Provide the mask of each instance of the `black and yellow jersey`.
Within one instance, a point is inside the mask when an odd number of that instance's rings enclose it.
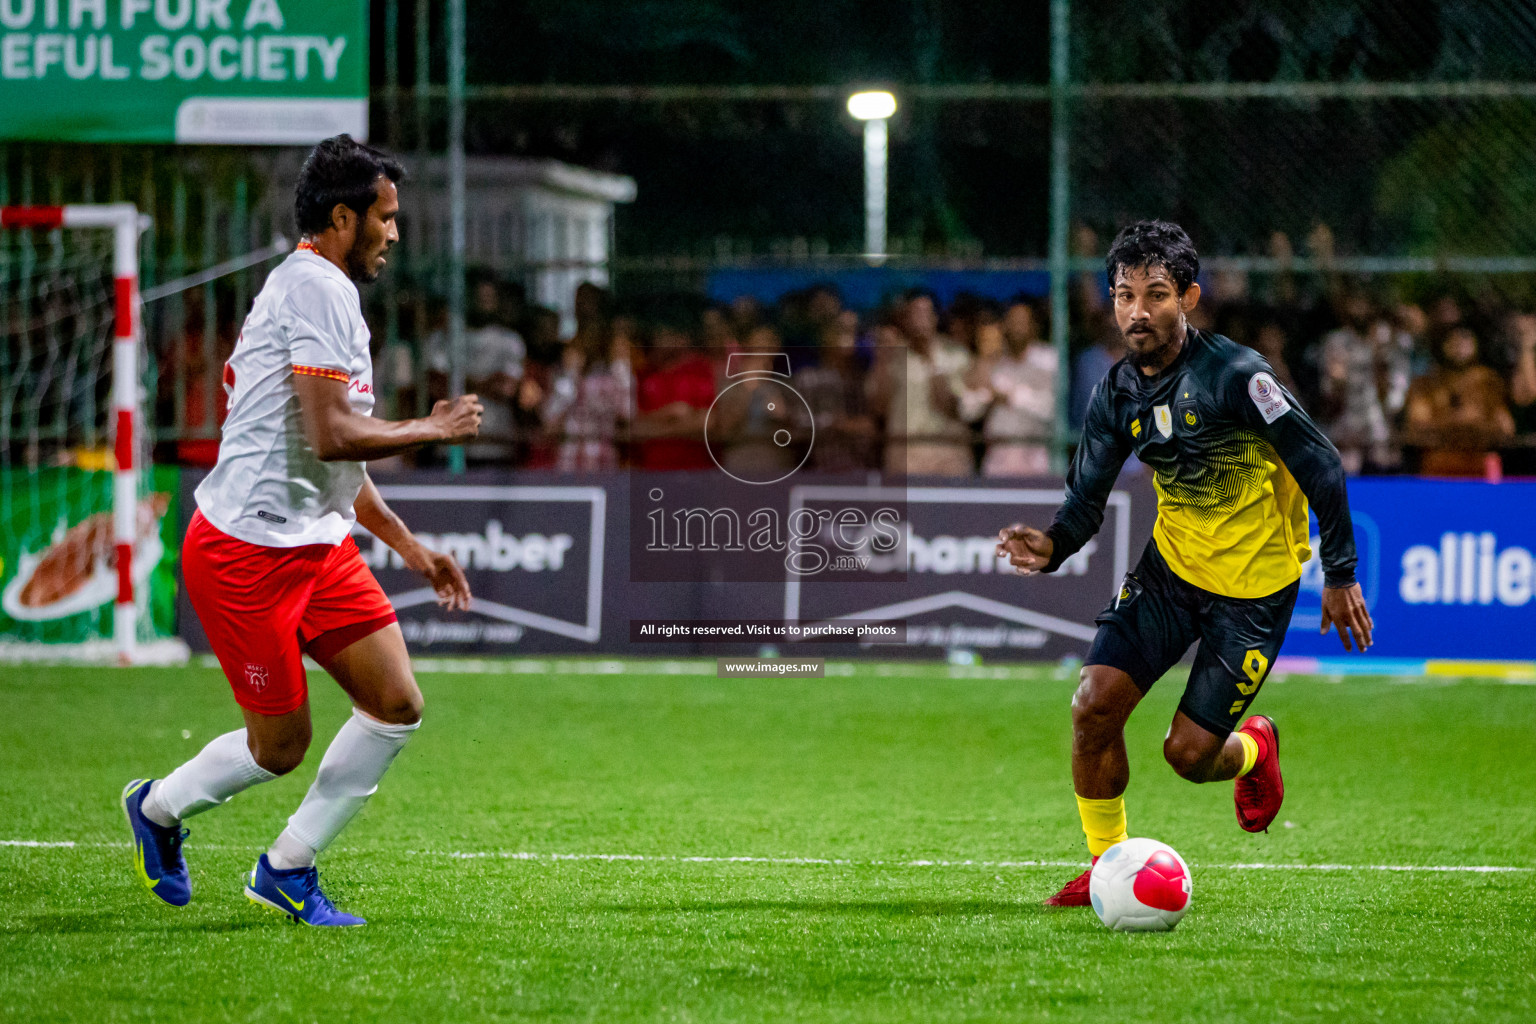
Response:
[[[1295,582],[1309,556],[1308,499],[1318,514],[1326,584],[1339,587],[1353,582],[1356,556],[1343,472],[1338,453],[1258,353],[1219,335],[1189,329],[1184,347],[1174,361],[1155,376],[1144,375],[1127,360],[1119,361],[1095,388],[1080,443],[1069,470],[1065,500],[1048,532],[1055,544],[1047,572],[1053,571],[1091,537],[1102,523],[1104,505],[1125,460],[1132,453],[1152,470],[1159,504],[1153,538],[1162,557],[1180,578],[1211,593],[1234,598],[1265,597]]]

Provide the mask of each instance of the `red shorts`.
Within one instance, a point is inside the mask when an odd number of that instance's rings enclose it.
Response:
[[[258,546],[219,532],[198,510],[192,518],[182,550],[183,573],[190,601],[241,707],[265,715],[282,715],[298,709],[308,697],[302,655],[307,653],[323,666],[349,645],[397,621],[391,605],[350,536],[337,546],[320,544],[286,548]]]

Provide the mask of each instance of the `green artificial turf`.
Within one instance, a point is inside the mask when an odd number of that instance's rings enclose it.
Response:
[[[0,668],[0,840],[76,841],[77,847],[0,847],[0,1020],[309,1021],[1179,1021],[1536,1020],[1536,687],[1469,681],[1273,679],[1257,705],[1280,722],[1288,798],[1274,830],[1254,837],[1236,827],[1229,784],[1190,786],[1162,763],[1159,746],[1182,685],[1169,678],[1144,703],[1131,722],[1130,833],[1168,841],[1193,865],[1193,908],[1173,934],[1112,934],[1087,910],[1046,910],[1038,903],[1078,869],[1016,862],[1085,860],[1067,769],[1069,674],[1052,666],[992,679],[987,672],[869,666],[818,680],[727,680],[633,668],[627,673],[422,673],[426,722],[365,811],[322,860],[323,880],[338,905],[370,919],[366,929],[302,929],[243,899],[240,879],[298,801],[346,708],[337,688],[313,673],[316,746],[301,770],[190,821],[191,907],[162,906],[133,879],[117,795],[129,777],[164,774],[240,718],[217,670]],[[1257,862],[1286,865],[1509,866],[1528,870],[1500,873],[1236,868]],[[822,858],[844,863],[696,860],[687,857]]]

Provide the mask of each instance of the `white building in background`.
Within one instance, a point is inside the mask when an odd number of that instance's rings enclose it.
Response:
[[[607,287],[613,250],[615,205],[634,201],[637,186],[631,177],[589,170],[552,160],[473,156],[466,158],[466,266],[489,268],[504,278],[524,282],[530,302],[559,310],[564,334],[574,330],[574,291],[585,280]],[[444,159],[411,160],[407,153],[407,193],[400,216],[403,241],[413,259],[435,266],[439,276],[447,261],[450,225]]]

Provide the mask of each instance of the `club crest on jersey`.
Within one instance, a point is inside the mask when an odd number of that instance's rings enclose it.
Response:
[[[248,684],[253,690],[260,692],[265,688],[268,682],[268,670],[266,666],[247,662],[245,669]]]
[[[1170,438],[1172,433],[1172,417],[1169,405],[1154,406],[1154,422],[1159,433],[1165,438]]]

